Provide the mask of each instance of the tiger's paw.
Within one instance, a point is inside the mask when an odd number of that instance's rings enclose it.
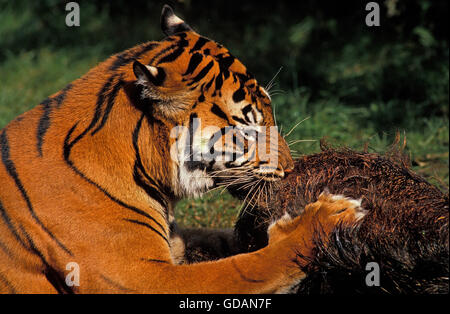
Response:
[[[338,222],[347,223],[353,223],[358,221],[365,216],[366,212],[361,206],[361,199],[358,200],[346,197],[344,195],[336,194],[331,194],[326,190],[320,194],[317,202],[310,205],[313,207],[313,211],[316,211],[318,218],[328,216],[328,220],[335,224]]]
[[[321,193],[317,201],[306,206],[303,214],[301,215],[303,224],[310,226],[308,230],[309,234],[306,236],[309,238],[313,238],[315,233],[320,232],[324,241],[337,225],[354,226],[365,216],[366,212],[361,206],[361,200],[357,200],[346,197],[342,195],[332,194],[326,190]]]
[[[287,213],[279,219],[272,223],[268,229],[269,243],[273,243],[281,240],[287,237],[299,227],[302,227],[303,231],[309,230],[312,234],[314,228],[320,228],[321,232],[329,233],[339,224],[354,224],[364,217],[366,212],[361,206],[361,200],[356,200],[337,194],[331,194],[326,190],[320,194],[317,201],[306,206],[304,211],[300,216],[293,218]]]
[[[268,249],[272,248],[273,259],[277,260],[281,265],[285,265],[284,273],[288,275],[287,279],[280,283],[280,288],[277,292],[285,293],[289,291],[306,276],[298,266],[305,266],[314,255],[314,249],[317,243],[317,235],[326,244],[332,231],[340,224],[351,226],[356,225],[357,221],[364,217],[365,212],[361,207],[361,201],[348,198],[341,195],[334,195],[326,191],[321,194],[316,202],[307,205],[303,213],[297,217],[292,219],[287,213],[278,220],[271,224],[268,229],[269,242]]]

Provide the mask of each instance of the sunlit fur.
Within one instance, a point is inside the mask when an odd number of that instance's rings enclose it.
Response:
[[[269,135],[279,139],[276,164],[272,165],[272,173],[258,174],[259,160],[209,164],[186,162],[183,144],[175,152],[176,158],[171,158],[171,149],[177,139],[170,136],[174,126],[187,126],[194,117],[201,118],[203,127],[213,125],[220,128],[231,125],[274,126],[270,99],[243,65],[222,46],[199,35],[173,14],[170,8],[164,7],[162,17],[163,30],[170,36],[159,42],[147,42],[108,58],[62,90],[43,101],[40,105],[18,117],[0,132],[1,161],[0,168],[0,292],[22,292],[30,293],[77,292],[238,293],[280,292],[296,283],[305,276],[293,264],[297,252],[310,253],[310,218],[293,221],[290,236],[283,233],[283,240],[277,241],[277,232],[271,232],[273,240],[269,246],[255,253],[238,255],[218,261],[188,265],[176,265],[173,243],[170,239],[174,203],[182,197],[199,195],[220,182],[219,171],[234,171],[239,178],[247,177],[265,180],[282,177],[293,165],[286,143],[276,132]],[[351,205],[344,216],[333,214],[323,205],[317,219],[324,225],[333,226],[340,217],[350,221],[354,214]],[[80,267],[80,285],[68,287],[65,282],[68,262],[76,262]],[[299,236],[306,240],[299,244]]]

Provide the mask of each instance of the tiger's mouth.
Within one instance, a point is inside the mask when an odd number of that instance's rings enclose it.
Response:
[[[230,168],[209,172],[210,176],[214,179],[215,185],[218,188],[223,187],[239,195],[243,193],[248,193],[256,189],[260,185],[265,185],[267,186],[281,181],[286,175],[283,170],[276,169],[269,167],[259,167],[255,168],[245,167],[236,167],[234,168]]]
[[[260,179],[271,182],[275,182],[280,180],[284,178],[285,177],[285,173],[284,169],[276,168],[268,166],[264,166],[254,169],[254,173],[257,178]]]
[[[215,179],[215,188],[221,188],[225,189],[233,196],[245,202],[243,208],[260,204],[268,203],[277,188],[282,182],[293,170],[292,165],[287,162],[283,163],[283,158],[281,163],[277,163],[261,161],[254,162],[239,166],[211,172],[211,176]]]
[[[264,174],[254,173],[252,174],[240,179],[232,178],[221,182],[217,184],[227,190],[230,194],[243,202],[242,210],[245,210],[249,206],[251,207],[259,204],[268,202],[272,197],[277,186],[281,184],[282,178],[278,175],[266,173]]]

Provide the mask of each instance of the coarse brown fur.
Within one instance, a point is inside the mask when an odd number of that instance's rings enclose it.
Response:
[[[241,251],[252,251],[267,245],[267,229],[271,220],[279,218],[287,212],[294,216],[301,215],[305,205],[315,201],[324,189],[356,199],[361,199],[361,207],[368,212],[356,229],[338,225],[324,245],[322,235],[318,234],[315,240],[317,245],[313,257],[307,257],[308,265],[300,268],[307,273],[307,277],[299,285],[298,293],[354,294],[359,293],[417,294],[432,293],[449,293],[449,240],[448,236],[449,204],[449,196],[407,168],[407,161],[398,154],[383,156],[373,153],[357,152],[346,149],[336,149],[324,148],[323,152],[296,159],[294,171],[274,188],[269,198],[260,197],[257,202],[242,212],[236,227],[237,238],[233,241],[241,245]],[[371,262],[377,262],[380,268],[380,286],[367,286],[365,280],[369,272],[365,266]]]
[[[181,197],[200,195],[219,180],[208,172],[212,164],[199,161],[174,160],[170,150],[176,140],[170,133],[175,126],[185,126],[192,130],[192,119],[201,117],[203,125],[213,125],[219,128],[247,124],[273,126],[274,121],[269,97],[242,64],[221,45],[199,35],[173,13],[169,7],[163,7],[162,28],[170,36],[159,42],[148,42],[113,56],[92,69],[85,75],[11,122],[0,132],[0,292],[21,293],[111,293],[115,292],[190,293],[264,293],[285,291],[306,276],[294,263],[297,259],[296,252],[309,256],[313,248],[311,224],[313,220],[321,223],[326,233],[331,231],[338,222],[353,224],[359,209],[347,201],[336,201],[327,194],[317,203],[305,207],[305,216],[292,220],[284,220],[272,228],[269,245],[258,251],[204,263],[178,265],[183,245],[171,231],[169,226],[174,224],[173,206]],[[277,162],[270,171],[259,175],[265,180],[282,177],[294,166],[288,147],[277,131],[268,137],[278,137]],[[245,172],[237,172],[237,179],[253,178],[261,169],[258,157],[255,162],[246,162]],[[79,264],[79,285],[67,285],[65,279],[73,262]]]

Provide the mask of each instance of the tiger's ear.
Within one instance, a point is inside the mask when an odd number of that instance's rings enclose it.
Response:
[[[164,69],[157,67],[145,65],[136,60],[135,60],[133,64],[133,71],[140,84],[148,85],[150,83],[156,86],[160,86],[163,85],[166,75]]]
[[[182,19],[175,15],[171,7],[167,5],[164,5],[162,10],[161,17],[161,27],[164,33],[168,36],[170,36],[180,32],[188,31],[192,31],[192,28],[182,20]]]
[[[171,74],[169,71],[167,76],[165,69],[161,67],[157,67],[143,64],[136,60],[133,62],[133,71],[137,81],[133,83],[139,88],[137,89],[132,89],[134,95],[130,98],[138,96],[142,100],[153,100],[152,104],[158,104],[154,106],[154,113],[169,119],[174,119],[179,114],[185,111],[193,101],[189,96],[185,89],[174,85],[171,81]]]

